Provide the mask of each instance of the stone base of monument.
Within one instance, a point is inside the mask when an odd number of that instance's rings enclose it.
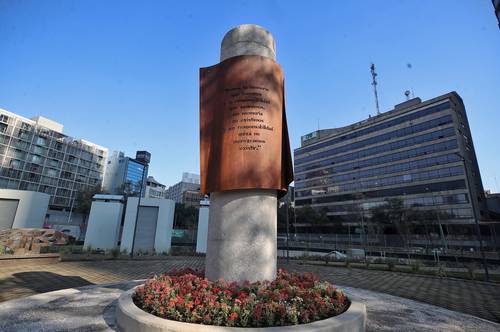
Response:
[[[135,305],[132,298],[135,288],[123,293],[118,300],[116,311],[116,321],[119,331],[126,332],[201,332],[259,332],[279,332],[283,331],[308,332],[361,332],[365,331],[367,315],[365,305],[358,302],[352,302],[347,310],[340,315],[306,324],[259,328],[226,327],[222,326],[195,324],[182,322],[160,318],[144,311]]]

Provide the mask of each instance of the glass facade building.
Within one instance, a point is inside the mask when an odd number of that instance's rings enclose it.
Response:
[[[146,195],[145,194],[145,188],[146,184],[145,180],[147,177],[146,166],[132,159],[128,159],[125,178],[125,183],[129,186],[127,194],[132,195],[137,195],[140,191],[142,185],[142,196]]]
[[[0,188],[16,189],[43,192],[50,195],[50,208],[54,210],[67,210],[72,207],[78,191],[88,187],[101,186],[108,152],[106,148],[97,145],[84,140],[72,138],[62,133],[63,126],[46,118],[40,117],[28,119],[7,111],[0,109]]]
[[[384,204],[390,198],[400,199],[405,206],[420,210],[432,210],[438,212],[446,225],[472,225],[477,221],[488,219],[481,179],[463,101],[456,92],[451,93],[423,102],[418,97],[398,105],[392,110],[346,127],[316,131],[302,137],[301,147],[294,151],[295,185],[295,204],[298,209],[306,205],[326,211],[330,222],[346,225],[355,224],[359,217],[359,211],[368,211],[372,208]]]
[[[127,157],[120,151],[113,151],[107,163],[107,167],[103,183],[103,190],[111,194],[134,196],[138,196],[142,187],[142,197],[145,197],[148,173],[148,164],[144,161]]]

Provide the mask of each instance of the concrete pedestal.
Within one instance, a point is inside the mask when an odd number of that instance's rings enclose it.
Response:
[[[250,189],[211,193],[210,200],[209,225],[205,274],[208,279],[213,280],[220,278],[231,281],[243,281],[272,280],[276,278],[277,260],[277,192],[273,190]],[[247,24],[239,26],[229,31],[225,36],[221,45],[220,61],[233,57],[243,55],[258,55],[276,60],[275,42],[271,34],[260,26]]]
[[[212,193],[210,210],[205,274],[209,280],[215,280],[221,278],[232,281],[243,281],[272,280],[276,277],[277,247],[277,198],[275,190],[238,190],[216,193]]]

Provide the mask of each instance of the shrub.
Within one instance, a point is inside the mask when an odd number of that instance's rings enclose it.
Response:
[[[467,270],[468,275],[471,280],[475,280],[476,276],[475,271],[477,267],[476,264],[472,263],[468,263],[470,264],[466,264],[465,267]]]
[[[119,247],[115,247],[111,249],[107,252],[112,256],[112,258],[116,259],[120,254],[120,249]]]
[[[436,276],[441,277],[446,277],[446,273],[445,266],[444,264],[439,264],[436,271]]]
[[[67,254],[72,253],[72,246],[63,246],[59,248],[59,253],[62,254]]]
[[[193,255],[194,251],[195,250],[191,247],[183,246],[172,246],[170,249],[169,254],[173,256],[180,256]]]
[[[388,268],[390,271],[394,271],[395,269],[395,265],[396,265],[394,260],[390,259],[392,260],[388,260],[387,262]]]
[[[323,319],[337,315],[345,311],[349,305],[349,301],[343,293],[327,282],[321,282],[311,273],[300,274],[290,273],[279,269],[277,279],[271,282],[267,281],[250,283],[225,282],[221,280],[213,282],[204,279],[202,273],[192,270],[171,271],[172,272],[147,280],[143,286],[138,287],[133,297],[135,304],[144,310],[159,317],[185,322],[210,325],[244,327],[258,327],[281,326],[301,324]]]
[[[15,253],[14,252],[13,250],[6,246],[0,245],[0,255],[11,254]]]
[[[420,269],[421,265],[422,264],[418,261],[416,260],[411,263],[411,271],[414,273],[418,273]]]

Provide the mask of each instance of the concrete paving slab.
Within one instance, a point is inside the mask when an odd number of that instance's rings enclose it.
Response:
[[[116,331],[115,312],[117,300],[121,293],[142,282],[138,280],[104,285],[73,288],[40,294],[16,300],[7,301],[0,304],[0,332],[28,331]],[[444,331],[461,332],[480,331],[487,332],[500,331],[500,325],[480,318],[419,302],[381,293],[350,287],[342,287],[350,297],[366,304],[368,313],[367,331],[382,331],[433,332]]]

